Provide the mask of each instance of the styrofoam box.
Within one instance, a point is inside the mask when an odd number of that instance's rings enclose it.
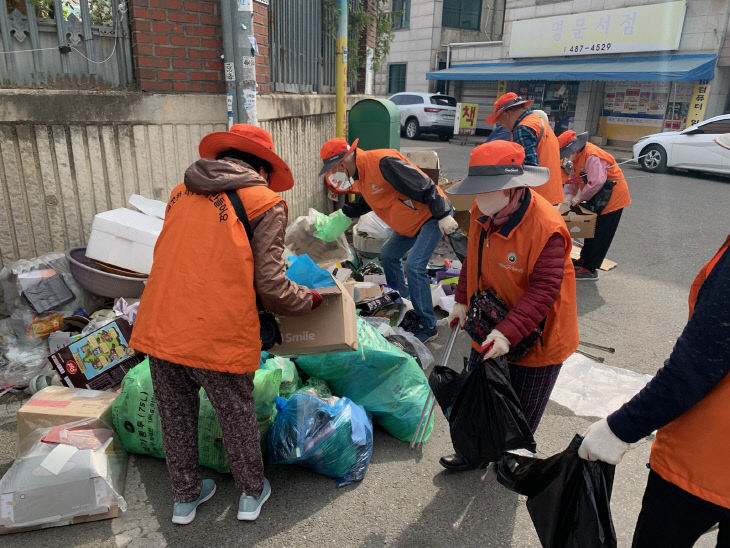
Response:
[[[144,274],[150,274],[153,259],[153,252],[156,241],[162,229],[163,223],[161,219],[147,215],[125,208],[118,208],[95,215],[86,251],[86,257]]]

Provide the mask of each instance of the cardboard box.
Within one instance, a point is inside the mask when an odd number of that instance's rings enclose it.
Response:
[[[575,238],[593,238],[596,224],[597,214],[581,206],[570,209],[570,206],[566,201],[555,206],[561,214],[572,237]]]
[[[380,285],[370,282],[360,282],[352,281],[344,284],[345,287],[350,295],[356,303],[372,298],[374,298],[382,296],[382,290]]]
[[[279,317],[283,343],[272,348],[270,352],[277,355],[290,356],[348,351],[357,349],[357,321],[354,300],[342,284],[335,280],[335,286],[316,289],[323,296],[323,303],[311,313],[301,316]]]
[[[120,383],[127,371],[143,360],[145,355],[132,350],[128,344],[132,329],[130,324],[122,318],[118,318],[83,338],[64,347],[49,356],[50,365],[60,374],[63,383],[67,386],[97,390],[104,390],[115,386]]]
[[[154,246],[163,226],[163,221],[158,218],[125,208],[120,208],[96,214],[92,224],[91,232],[85,253],[88,258],[104,262],[119,267],[145,274],[149,274],[151,270]]]
[[[98,422],[98,427],[108,427],[112,425],[111,405],[118,394],[112,392],[51,386],[38,392],[17,411],[18,442],[25,440],[35,429],[48,428],[84,419],[91,419]]]

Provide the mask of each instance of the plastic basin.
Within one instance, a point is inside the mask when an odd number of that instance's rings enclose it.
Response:
[[[92,261],[85,256],[86,247],[75,247],[66,251],[66,256],[69,262],[71,272],[75,280],[86,290],[96,295],[115,298],[120,297],[140,298],[145,286],[146,279],[137,278],[106,272],[102,270]]]

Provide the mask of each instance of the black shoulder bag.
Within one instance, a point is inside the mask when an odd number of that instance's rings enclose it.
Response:
[[[483,343],[490,331],[496,327],[506,316],[509,309],[504,301],[492,287],[484,291],[477,286],[477,291],[471,296],[464,329],[478,345]],[[511,362],[519,361],[526,356],[535,344],[542,336],[545,322],[544,318],[532,332],[511,348],[506,357]],[[479,284],[481,276],[483,245],[486,237],[486,231],[482,228],[480,235],[478,254],[477,284]]]
[[[609,202],[614,188],[616,184],[616,180],[607,180],[596,194],[588,200],[584,202],[584,206],[591,211],[597,214],[600,214]],[[582,172],[581,177],[587,185],[587,175]]]
[[[269,350],[276,344],[281,344],[282,338],[280,328],[275,316],[270,312],[263,310],[257,294],[256,301],[260,325],[260,337],[262,345],[261,350]],[[226,193],[239,219],[243,225],[250,243],[253,238],[253,232],[249,223],[246,211],[240,198],[235,190],[228,190]]]

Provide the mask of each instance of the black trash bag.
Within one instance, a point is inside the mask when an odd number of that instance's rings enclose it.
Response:
[[[421,368],[423,368],[423,364],[422,364],[418,355],[412,343],[402,335],[391,335],[384,338],[396,347],[413,357]]]
[[[474,466],[497,461],[505,451],[522,448],[535,451],[536,445],[530,428],[523,414],[519,400],[510,383],[508,366],[504,357],[481,362],[470,371],[464,371],[460,374],[445,366],[435,366],[429,377],[429,383],[436,399],[449,423],[452,442],[456,452]]]
[[[578,452],[583,437],[576,435],[566,450],[546,459],[509,455],[503,461],[497,473],[498,481],[513,491],[527,496],[527,507],[542,545],[547,548],[607,548],[618,546],[611,516],[610,503],[615,466],[599,461],[587,461],[579,457]]]
[[[467,236],[459,229],[452,233],[447,236],[450,245],[454,253],[463,264],[467,253],[467,244],[468,240]]]

